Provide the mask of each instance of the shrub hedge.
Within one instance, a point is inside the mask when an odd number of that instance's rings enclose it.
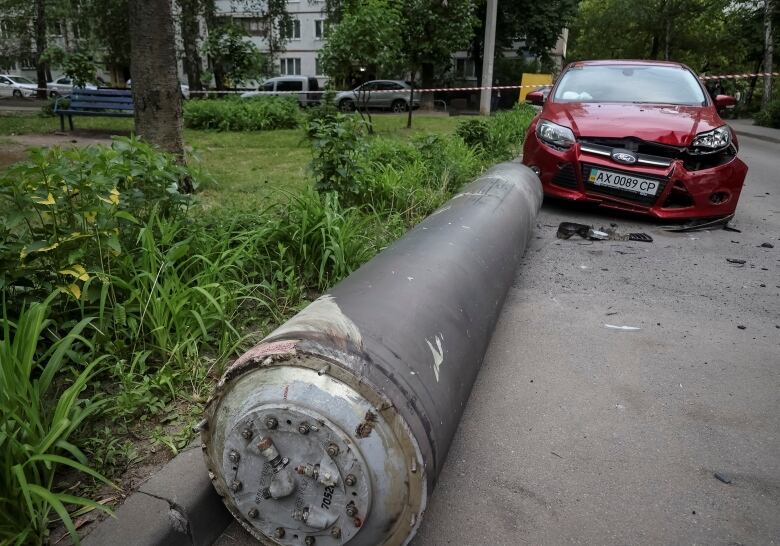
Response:
[[[289,129],[297,127],[302,117],[296,98],[290,97],[260,96],[246,99],[234,97],[218,99],[210,99],[192,100],[184,102],[184,121],[185,127],[195,129],[211,129],[221,131],[259,131],[279,129]]]

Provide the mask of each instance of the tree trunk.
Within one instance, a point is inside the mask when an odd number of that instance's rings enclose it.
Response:
[[[772,24],[772,17],[774,13],[774,0],[765,0],[764,27],[765,48],[764,49],[764,71],[767,75],[764,76],[763,94],[762,101],[762,110],[767,108],[772,96],[772,77],[771,73],[773,70],[773,52],[774,40]]]
[[[659,50],[659,38],[657,34],[653,34],[652,40],[651,49],[649,56],[650,59],[657,59],[658,54]]]
[[[131,41],[131,72],[135,119],[135,132],[139,137],[164,150],[177,155],[180,161],[184,163],[184,151],[182,133],[182,105],[180,84],[178,78],[171,0],[129,0],[129,21]]]
[[[670,58],[670,51],[671,31],[672,23],[670,18],[667,18],[666,23],[665,33],[664,52],[664,60],[669,62]]]
[[[35,0],[35,7],[36,11],[35,20],[36,63],[37,77],[37,98],[43,100],[47,99],[47,76],[46,78],[47,64],[41,61],[42,56],[47,47],[47,31],[45,5],[45,0]]]
[[[202,90],[201,72],[202,70],[202,60],[198,48],[198,43],[200,36],[200,25],[198,19],[198,0],[179,0],[181,12],[181,34],[184,53],[183,65],[187,75],[188,83],[191,91],[198,91]]]
[[[407,121],[407,129],[412,129],[413,107],[415,84],[416,68],[413,68],[411,74],[411,90]]]

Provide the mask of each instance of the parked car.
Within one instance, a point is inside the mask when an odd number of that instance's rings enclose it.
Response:
[[[182,98],[187,99],[191,98],[190,97],[190,90],[188,85],[181,83],[180,82],[180,86],[182,97]],[[130,89],[132,88],[132,81],[133,80],[129,79],[126,82],[126,87]]]
[[[547,99],[552,88],[552,85],[543,85],[545,86],[538,87],[532,92],[530,92],[526,95],[525,102],[532,105],[537,111],[541,111],[543,102]],[[529,98],[533,93],[536,98],[540,93],[543,101],[539,102],[538,97],[535,101],[531,98]]]
[[[546,195],[669,219],[716,218],[734,214],[748,169],[737,155],[738,144],[734,131],[719,117],[718,110],[735,104],[735,98],[724,95],[711,98],[696,75],[686,66],[671,62],[613,60],[577,62],[567,66],[545,101],[542,92],[529,93],[529,100],[544,107],[530,124],[524,145],[523,163],[539,174]]]
[[[68,76],[62,76],[52,81],[47,83],[47,87],[49,90],[49,96],[54,97],[65,94],[69,94],[72,90],[74,86],[72,79]],[[83,87],[87,89],[96,89],[102,86],[107,86],[106,82],[99,78],[98,77],[97,82],[88,82]]]
[[[0,74],[0,96],[12,96],[17,98],[28,97],[34,97],[37,93],[37,84],[28,78],[21,76],[4,74]]]
[[[362,109],[369,108],[388,109],[394,112],[401,112],[408,111],[411,98],[411,86],[406,82],[398,80],[374,80],[365,83],[350,91],[346,91],[336,94],[335,101],[340,110],[347,112],[355,110],[358,106]],[[419,96],[415,95],[412,106],[415,110],[420,104]]]
[[[275,96],[280,95],[296,96],[294,92],[299,91],[297,95],[300,106],[313,106],[320,103],[321,97],[319,82],[316,77],[308,76],[281,76],[267,79],[258,87],[257,91],[252,91],[241,94],[241,98],[250,98],[263,95]]]

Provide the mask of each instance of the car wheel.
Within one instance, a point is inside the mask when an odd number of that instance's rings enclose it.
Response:
[[[56,90],[52,90],[50,93],[50,98],[55,98],[59,96],[59,94]]]
[[[392,102],[391,109],[392,111],[398,113],[402,112],[406,112],[408,109],[407,103],[404,100],[398,99]]]
[[[12,95],[16,98],[22,98],[22,93],[20,90],[16,89],[14,89]]]
[[[343,99],[339,104],[339,109],[343,112],[352,112],[356,109],[354,100],[348,99]]]

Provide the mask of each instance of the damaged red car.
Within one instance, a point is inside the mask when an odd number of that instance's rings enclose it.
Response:
[[[716,218],[734,214],[748,169],[746,164],[737,157],[738,143],[733,131],[719,116],[718,109],[735,105],[733,97],[718,95],[713,99],[690,68],[676,63],[651,61],[588,61],[573,63],[566,67],[546,99],[541,94],[529,93],[530,102],[543,103],[543,108],[530,125],[524,145],[523,163],[539,174],[546,195],[669,219]]]

